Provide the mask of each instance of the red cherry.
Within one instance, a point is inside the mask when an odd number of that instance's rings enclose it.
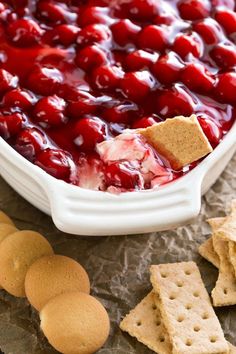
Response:
[[[109,30],[108,27],[101,24],[93,24],[85,27],[79,32],[77,39],[77,43],[84,46],[89,45],[96,43],[101,43],[99,42],[107,41],[110,37],[111,35]]]
[[[157,80],[166,85],[172,84],[173,83],[179,80],[180,75],[180,71],[183,67],[184,65],[183,64],[178,57],[174,52],[169,52],[169,53],[159,58],[155,64],[153,65],[152,70]]]
[[[195,63],[190,63],[192,64],[187,64],[184,68],[181,74],[181,79],[184,84],[191,90],[201,93],[207,93],[213,89],[214,85],[214,80],[210,72],[207,71],[203,65]]]
[[[194,110],[195,104],[192,97],[182,88],[180,86],[176,86],[176,87],[170,90],[163,91],[157,96],[156,103],[156,110],[157,114],[162,116],[165,118],[172,118],[172,117],[180,115],[189,116],[194,113]]]
[[[93,71],[91,78],[91,82],[94,86],[95,88],[100,89],[114,89],[118,87],[119,83],[120,80],[123,74],[121,70],[117,67],[113,66],[100,66]]]
[[[135,102],[137,102],[145,98],[154,86],[155,85],[155,81],[148,71],[136,71],[138,72],[134,72],[126,73],[122,81],[121,82],[121,88],[125,96],[129,98],[131,100]]]
[[[141,31],[141,27],[135,24],[128,19],[122,19],[111,26],[111,29],[113,36],[114,41],[121,46],[125,46],[130,43],[134,43],[136,42],[137,34]]]
[[[228,45],[220,44],[216,46],[211,50],[210,55],[217,65],[223,68],[225,68],[227,69],[236,65],[236,52],[235,47],[231,46],[233,45]]]
[[[64,151],[63,150],[47,148],[38,154],[35,161],[35,164],[40,167],[44,170],[49,174],[56,178],[64,180],[70,183],[70,179],[72,171],[73,166],[73,162],[68,154]]]
[[[156,53],[150,53],[146,51],[142,50],[137,50],[128,54],[128,55],[125,62],[127,68],[131,71],[137,71],[143,69],[148,68],[156,61],[158,56],[157,55]]]
[[[108,122],[122,124],[128,124],[135,116],[135,115],[137,108],[133,103],[124,103],[118,105],[114,107],[107,108],[103,113],[103,118]]]
[[[161,15],[157,15],[154,19],[153,22],[155,23],[153,24],[160,25],[170,25],[177,19],[171,14],[159,14]]]
[[[222,74],[218,75],[218,80],[215,91],[217,96],[222,102],[226,103],[235,104],[236,90],[236,73],[234,72],[230,72]]]
[[[33,128],[28,128],[24,129],[18,134],[15,145],[16,150],[21,154],[27,158],[31,160],[35,157],[35,155],[45,148],[47,144],[47,140],[45,134],[40,131],[39,129],[35,128],[31,127]]]
[[[13,7],[14,9],[23,8],[27,6],[28,6],[28,4],[29,0],[10,0],[9,2],[8,0],[8,4],[10,1],[10,3]]]
[[[106,125],[103,121],[98,118],[92,117],[87,117],[79,120],[76,124],[73,131],[75,145],[79,147],[80,150],[85,151],[89,151],[94,150],[96,144],[101,142],[105,140],[106,134]]]
[[[121,50],[116,50],[112,51],[112,53],[114,61],[118,67],[122,67],[125,66],[125,62],[127,55],[127,53],[125,51]]]
[[[219,143],[222,137],[222,132],[219,128],[214,121],[210,120],[209,118],[204,116],[201,116],[197,118],[204,132],[213,148],[217,146]]]
[[[94,114],[97,109],[97,103],[95,97],[94,97],[90,94],[86,92],[82,92],[78,93],[75,101],[73,102],[69,102],[68,104],[67,111],[68,115],[72,117],[73,118],[77,118],[82,115],[89,114]]]
[[[235,0],[211,0],[212,4],[213,9],[214,8],[218,7],[223,6],[228,9],[234,10],[235,8]]]
[[[76,42],[77,37],[79,32],[79,28],[73,25],[63,24],[55,27],[51,32],[47,32],[51,42],[55,43],[59,43],[67,47]]]
[[[7,71],[3,69],[0,69],[0,94],[3,94],[8,91],[17,87],[18,83],[18,79],[17,76],[14,76]]]
[[[150,116],[151,117],[144,117],[140,119],[139,119],[132,124],[132,129],[145,128],[146,128],[153,125],[153,124],[157,123],[155,119],[154,118]]]
[[[0,14],[6,10],[6,6],[2,3],[0,3]]]
[[[65,101],[61,98],[55,95],[53,96],[45,97],[39,100],[37,104],[35,105],[33,113],[34,114],[34,118],[42,127],[46,128],[60,125],[66,122],[68,120],[67,119],[64,114],[66,105]]]
[[[109,186],[113,186],[121,188],[129,189],[130,190],[135,189],[139,189],[143,185],[143,181],[142,177],[139,172],[127,167],[124,163],[114,163],[107,165],[105,168],[105,177],[106,185]]]
[[[96,67],[102,66],[102,65],[106,64],[107,60],[106,54],[104,50],[103,50],[99,47],[95,45],[91,45],[84,48],[78,51],[77,51],[76,55],[75,62],[80,68],[86,71],[88,71]]]
[[[1,112],[0,117],[0,136],[1,136],[5,139],[7,139],[19,133],[19,132],[22,128],[25,119],[23,115],[19,113],[15,113],[8,115],[3,115]]]
[[[58,70],[59,69],[46,67],[37,66],[33,68],[33,69],[29,75],[27,83],[29,88],[30,89],[34,92],[40,95],[50,95],[56,92],[58,85],[62,83],[63,82],[63,78],[62,73]]]
[[[196,34],[192,33],[193,34],[181,34],[177,36],[174,42],[173,46],[173,50],[177,53],[183,58],[184,58],[190,54],[191,54],[196,57],[199,58],[202,56],[203,52],[203,45],[200,37]]]
[[[22,47],[28,47],[34,45],[38,43],[41,37],[43,32],[39,25],[34,20],[28,19],[18,19],[9,24],[8,28],[7,29],[8,34],[11,40],[14,44],[15,45]]]
[[[109,5],[110,0],[90,0],[89,3],[91,6],[107,7],[108,3]]]
[[[167,34],[165,29],[161,27],[154,25],[150,25],[145,27],[144,28],[141,32],[140,32],[138,37],[138,41],[140,48],[145,49],[152,49],[158,51],[163,51],[166,47],[168,45]]]
[[[33,94],[32,92],[26,90],[20,89],[15,89],[6,93],[3,99],[3,102],[4,106],[9,107],[18,107],[23,110],[27,111],[27,110],[31,109],[36,100],[36,98]]]
[[[202,38],[207,44],[217,44],[221,39],[223,35],[222,31],[218,23],[212,19],[209,18],[197,23],[194,25],[194,29]]]
[[[127,1],[123,2],[123,6],[125,7],[129,17],[131,17],[136,20],[142,20],[140,21],[150,20],[156,15],[158,14],[158,10],[159,6],[158,2],[155,0],[129,0],[131,1]]]
[[[178,7],[181,17],[186,20],[190,20],[192,21],[202,19],[209,16],[210,12],[210,4],[208,0],[183,0],[179,2]]]
[[[233,11],[226,9],[222,9],[217,10],[215,17],[218,22],[224,27],[225,31],[229,34],[235,33],[236,31],[236,13]]]
[[[78,24],[82,27],[84,27],[91,24],[99,24],[97,23],[103,24],[107,24],[109,21],[109,19],[107,15],[108,12],[106,8],[94,6],[90,6],[83,9],[82,9],[78,17]]]
[[[45,0],[43,1],[39,1],[37,4],[37,15],[41,17],[42,19],[54,24],[61,24],[69,22],[71,22],[77,18],[77,15],[69,10],[69,8],[65,5],[67,4],[56,4],[56,3]]]

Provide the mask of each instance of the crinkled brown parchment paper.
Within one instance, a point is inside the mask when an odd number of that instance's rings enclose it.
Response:
[[[115,237],[78,237],[64,234],[55,228],[50,218],[39,211],[25,201],[0,178],[0,208],[7,212],[14,220],[20,229],[32,229],[40,232],[46,236],[53,246],[56,253],[69,256],[79,261],[87,270],[90,275],[93,295],[97,296],[105,305],[109,313],[111,321],[111,334],[105,346],[98,353],[103,354],[147,354],[152,353],[147,348],[119,330],[118,324],[121,318],[143,298],[150,291],[149,273],[148,269],[151,264],[191,260],[196,260],[200,268],[207,288],[211,291],[217,276],[217,270],[197,254],[198,245],[205,240],[209,233],[209,228],[205,221],[206,217],[223,216],[230,203],[231,199],[236,196],[236,154],[219,180],[203,198],[201,215],[190,225],[185,226],[173,231],[168,231],[143,235]],[[50,354],[57,353],[47,342],[39,329],[38,315],[28,304],[25,299],[17,299],[8,295],[4,291],[0,291],[0,348],[6,354]],[[219,309],[217,313],[222,324],[227,339],[236,345],[236,306]]]

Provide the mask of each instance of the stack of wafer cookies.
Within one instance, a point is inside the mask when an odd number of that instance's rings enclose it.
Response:
[[[0,286],[10,294],[17,297],[26,297],[32,306],[40,312],[41,328],[43,332],[52,346],[62,353],[67,353],[92,354],[102,347],[108,337],[110,326],[108,314],[102,304],[96,299],[89,295],[90,291],[90,283],[88,275],[84,268],[77,262],[71,258],[60,255],[55,255],[53,250],[47,239],[37,232],[28,230],[20,231],[15,227],[12,221],[7,215],[0,211]]]
[[[150,270],[153,289],[122,321],[120,324],[120,328],[136,338],[155,352],[159,354],[213,354],[236,353],[236,348],[226,341],[222,329],[211,304],[210,298],[203,284],[200,273],[197,266],[194,262],[184,262],[171,264],[153,265]]]
[[[212,229],[212,236],[200,246],[199,253],[206,259],[219,269],[219,275],[215,287],[212,292],[212,297],[214,306],[227,306],[236,304],[236,201],[234,200],[231,206],[231,212],[227,217],[214,218],[207,220]]]

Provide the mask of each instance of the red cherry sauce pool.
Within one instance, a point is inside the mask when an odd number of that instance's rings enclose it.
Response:
[[[90,0],[86,1],[72,0],[10,0],[0,3],[0,134],[12,146],[25,157],[55,177],[70,183],[83,186],[82,180],[99,177],[100,183],[88,183],[89,187],[102,190],[117,188],[122,191],[152,188],[150,182],[140,184],[138,172],[126,165],[117,162],[110,165],[101,160],[96,151],[96,144],[116,136],[125,129],[145,127],[175,116],[196,114],[203,129],[213,147],[217,146],[235,121],[236,86],[236,17],[234,0]],[[181,171],[174,171],[170,180],[177,178],[192,168],[194,164]],[[160,165],[170,172],[170,168],[159,158]],[[163,177],[160,184],[168,182]]]

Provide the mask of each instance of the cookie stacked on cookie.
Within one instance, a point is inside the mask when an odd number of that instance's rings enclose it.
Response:
[[[236,348],[226,341],[218,319],[214,311],[208,294],[203,283],[198,267],[194,262],[183,262],[170,264],[152,265],[150,269],[151,281],[153,289],[120,323],[120,328],[136,338],[155,352],[159,354],[232,354],[236,353]]]
[[[233,200],[231,206],[231,211],[229,215],[225,217],[220,217],[209,219],[208,222],[210,224],[212,231],[211,237],[202,244],[199,249],[199,253],[206,259],[219,269],[219,275],[215,287],[212,292],[212,297],[214,306],[227,306],[236,304],[236,200]]]
[[[91,354],[97,351],[105,342],[109,334],[110,326],[108,314],[102,304],[95,298],[90,295],[90,283],[88,275],[84,268],[76,261],[68,257],[60,255],[55,255],[51,246],[44,236],[34,231],[19,231],[14,225],[12,221],[7,215],[0,211],[0,286],[12,295],[19,297],[26,297],[32,306],[40,312],[41,328],[51,345],[61,353],[70,354]]]

